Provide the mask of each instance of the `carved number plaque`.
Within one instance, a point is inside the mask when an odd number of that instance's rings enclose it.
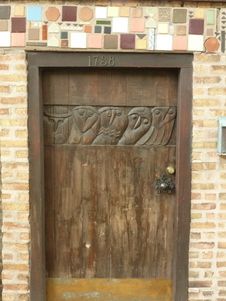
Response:
[[[108,67],[106,66],[112,67],[110,66],[115,66],[115,64],[116,58],[114,56],[102,55],[95,55],[87,57],[89,58],[89,66],[104,66]]]
[[[67,144],[98,145],[167,145],[169,142],[175,127],[176,113],[176,107],[105,107],[83,106],[45,106],[44,112],[45,144]]]

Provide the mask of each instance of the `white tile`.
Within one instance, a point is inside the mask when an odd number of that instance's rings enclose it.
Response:
[[[0,33],[0,47],[10,47],[10,41],[11,39],[10,32],[5,31],[5,32],[3,31],[1,32]]]
[[[118,17],[119,15],[119,7],[108,7],[108,17]]]
[[[48,32],[51,33],[58,33],[60,30],[60,28],[58,24],[56,23],[52,23],[48,25]]]
[[[115,33],[127,33],[128,31],[128,18],[124,17],[116,17],[118,18],[113,18],[112,21],[112,32]]]
[[[158,50],[172,50],[172,41],[173,43],[172,35],[164,34],[158,34],[156,38],[156,44],[155,49]]]
[[[47,43],[48,47],[59,47],[60,45],[60,40],[59,36],[57,36],[53,34],[49,34],[48,38],[48,42]]]
[[[107,7],[96,7],[95,10],[95,15],[97,19],[100,18],[98,19],[103,19],[107,18]]]
[[[203,51],[204,49],[204,42],[203,35],[188,35],[188,51]]]
[[[86,33],[75,32],[71,32],[70,34],[69,47],[74,48],[86,48]]]

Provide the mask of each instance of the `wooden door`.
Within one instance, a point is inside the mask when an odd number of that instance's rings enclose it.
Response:
[[[173,301],[172,290],[174,285],[175,243],[177,239],[175,230],[177,205],[174,191],[175,175],[168,172],[167,167],[176,167],[176,130],[178,73],[177,69],[78,68],[74,69],[48,69],[43,74],[42,86],[43,94],[44,145],[45,200],[45,224],[47,301],[86,301],[90,300],[103,301]],[[171,190],[166,191],[157,185],[163,180],[172,184]]]

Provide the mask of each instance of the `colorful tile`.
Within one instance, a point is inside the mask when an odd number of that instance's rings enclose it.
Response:
[[[58,34],[49,34],[48,40],[47,43],[48,47],[59,47],[60,45],[60,40]]]
[[[111,34],[111,27],[107,26],[105,26],[104,29],[104,34]]]
[[[172,35],[166,34],[157,34],[156,38],[156,42],[155,49],[158,50],[164,50],[168,51],[172,50],[172,44],[173,40]]]
[[[40,38],[40,32],[39,28],[29,28],[28,31],[28,39],[31,40],[39,40]]]
[[[118,49],[118,35],[105,35],[104,38],[104,49]]]
[[[25,6],[23,5],[15,5],[14,8],[14,16],[18,16],[19,17],[20,16],[21,17],[25,16]]]
[[[86,33],[74,32],[70,32],[69,41],[69,46],[72,48],[85,48],[87,47],[86,40]]]
[[[130,7],[123,6],[119,8],[119,16],[122,17],[129,17],[130,15]]]
[[[143,10],[143,14],[145,17],[149,17],[157,21],[158,19],[158,8],[156,7],[144,7]]]
[[[206,36],[214,36],[214,29],[212,28],[206,28],[206,34],[205,32]]]
[[[120,37],[120,45],[121,49],[134,49],[135,47],[135,35],[133,34],[121,34]]]
[[[22,33],[26,32],[26,19],[22,17],[13,17],[15,18],[11,18],[11,32],[16,33]]]
[[[68,47],[68,40],[61,40],[61,47],[66,48]]]
[[[215,9],[208,9],[206,12],[206,24],[209,25],[214,25],[216,21],[216,13]]]
[[[0,47],[10,47],[10,43],[11,45],[10,40],[11,42],[10,32],[6,31],[5,32],[3,31],[1,32],[0,33]]]
[[[173,9],[173,23],[186,23],[187,21],[187,9]]]
[[[93,19],[94,13],[92,8],[90,7],[83,7],[79,9],[79,13],[78,13],[80,20],[87,22]]]
[[[0,19],[9,19],[10,17],[11,7],[9,6],[0,6]]]
[[[188,37],[188,50],[191,51],[203,51],[203,35],[193,35],[189,34]]]
[[[87,47],[90,48],[94,48],[99,49],[103,47],[103,36],[100,34],[89,34],[87,38]]]
[[[128,23],[128,18],[124,17],[116,17],[112,19],[112,32],[115,33],[127,33],[128,31],[128,27],[129,21]]]
[[[183,51],[187,50],[188,43],[187,38],[187,36],[174,36],[173,41],[173,50],[179,50]]]
[[[48,38],[48,26],[46,25],[42,25],[42,40],[47,40]]]
[[[14,47],[24,47],[25,45],[25,35],[26,37],[25,33],[12,33],[11,36],[11,46]]]
[[[111,25],[111,21],[107,20],[97,20],[96,23],[96,25]]]
[[[143,9],[140,7],[135,7],[137,8],[132,8],[131,11],[131,17],[134,18],[141,18],[143,15]]]
[[[58,8],[56,7],[48,7],[45,13],[46,17],[48,21],[56,21],[58,20],[60,16],[60,12]]]
[[[61,32],[61,37],[60,35],[61,39],[68,39],[68,32]]]
[[[158,13],[158,21],[163,22],[170,22],[171,20],[171,13],[172,9],[167,7],[165,8],[159,8]]]
[[[196,35],[194,34],[199,35],[203,34],[204,30],[204,19],[190,19],[189,22],[189,34]]]
[[[77,7],[75,6],[63,6],[62,9],[62,21],[66,21],[75,22],[77,19]]]
[[[150,28],[148,34],[148,42],[147,40],[148,45],[147,45],[149,50],[154,50],[155,48],[156,33],[156,29],[154,28]]]
[[[98,19],[103,19],[107,18],[107,7],[95,7],[95,17]]]
[[[175,28],[175,34],[178,35],[186,35],[187,33],[187,26],[185,25],[176,25]]]
[[[101,33],[102,31],[102,26],[95,26],[94,28],[94,32],[97,33]]]
[[[37,5],[35,6],[27,6],[27,21],[42,21],[42,7]]]
[[[108,7],[108,17],[118,17],[119,15],[119,7]]]
[[[205,14],[204,13],[204,9],[200,8],[196,8],[194,11],[194,18],[204,18]]]
[[[130,31],[133,32],[144,32],[145,28],[145,22],[144,18],[131,18],[130,21]]]
[[[142,38],[140,35],[136,35],[135,46],[136,49],[143,50],[147,49],[147,36],[145,35],[144,34]]]
[[[216,52],[219,48],[220,44],[217,38],[213,37],[209,37],[211,38],[206,39],[204,43],[204,46],[207,52]]]
[[[0,31],[8,31],[9,25],[9,21],[7,20],[0,20]]]
[[[169,32],[169,23],[159,23],[157,29],[158,33],[163,34],[168,34]]]
[[[92,26],[90,25],[85,25],[84,28],[84,32],[87,33],[92,33]]]

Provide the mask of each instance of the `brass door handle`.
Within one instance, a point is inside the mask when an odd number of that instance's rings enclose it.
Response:
[[[164,174],[158,178],[156,179],[155,184],[155,188],[158,194],[159,193],[167,193],[171,194],[175,192],[176,186],[175,188],[175,183],[174,178],[171,177],[171,176]]]

